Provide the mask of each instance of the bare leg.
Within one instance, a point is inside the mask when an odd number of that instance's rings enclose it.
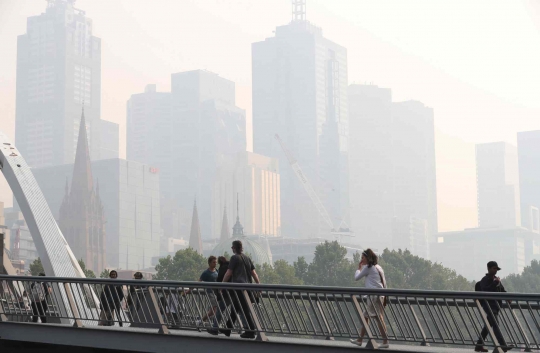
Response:
[[[361,327],[359,338],[357,340],[358,343],[361,344],[362,344],[363,338],[365,336],[366,332],[366,328],[363,326]],[[366,323],[367,324],[369,324],[369,317],[365,317]]]
[[[385,324],[383,315],[379,315],[378,318],[377,323],[380,331],[383,338],[384,339],[383,344],[388,344],[388,342],[387,329]]]

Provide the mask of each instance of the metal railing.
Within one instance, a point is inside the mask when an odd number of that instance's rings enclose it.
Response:
[[[125,280],[8,276],[0,276],[0,321],[37,321],[40,317],[48,322],[68,323],[78,328],[91,325],[155,328],[160,334],[168,334],[171,329],[195,330],[228,333],[242,332],[264,342],[270,336],[288,336],[321,339],[357,339],[362,326],[366,329],[365,341],[368,347],[376,348],[385,335],[389,341],[410,344],[458,346],[475,346],[484,328],[486,340],[479,343],[501,353],[505,345],[519,347],[528,351],[540,348],[540,294],[432,291],[299,286],[281,285]],[[37,284],[51,289],[44,297],[34,288]],[[377,312],[386,324],[386,331],[379,330]],[[62,288],[65,295],[59,296],[57,288]],[[387,304],[385,308],[382,303],[385,295]],[[63,306],[68,306],[68,310],[58,310]],[[210,313],[213,317],[203,320]]]

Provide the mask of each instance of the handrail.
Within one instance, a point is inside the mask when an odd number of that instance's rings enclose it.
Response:
[[[262,341],[285,335],[325,339],[344,338],[357,339],[362,328],[366,328],[368,347],[376,349],[379,341],[385,337],[392,342],[403,342],[427,345],[471,346],[478,343],[492,348],[501,353],[505,345],[512,345],[526,349],[540,349],[540,294],[435,291],[284,285],[163,281],[15,276],[0,275],[0,287],[3,291],[0,303],[0,321],[38,321],[60,319],[77,327],[97,325],[118,325],[156,329],[155,333],[166,334],[172,329],[195,330],[208,330],[214,334],[221,332],[241,332]],[[44,283],[52,287],[62,287],[68,295],[66,300],[54,290],[42,301],[39,292],[31,289],[33,283]],[[18,288],[24,288],[27,294],[26,303]],[[382,297],[387,297],[388,305],[383,309]],[[378,324],[385,321],[386,329],[381,330]],[[209,313],[212,317],[207,322],[203,320]],[[94,292],[100,300],[94,301]],[[62,306],[70,309],[62,311]],[[486,335],[482,338],[482,329]]]

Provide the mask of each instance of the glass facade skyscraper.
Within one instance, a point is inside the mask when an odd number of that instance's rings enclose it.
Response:
[[[323,37],[321,29],[302,19],[296,19],[287,25],[277,27],[274,37],[252,44],[254,153],[280,159],[281,187],[282,234],[286,236],[307,237],[330,234],[330,227],[323,222],[316,208],[292,170],[274,135],[279,134],[298,162],[337,226],[348,209],[348,183],[347,154],[348,150],[347,53],[345,48]]]
[[[78,135],[81,109],[84,103],[91,156],[93,160],[118,157],[118,124],[100,120],[101,88],[101,40],[93,35],[93,24],[83,11],[74,7],[74,1],[62,0],[49,0],[45,13],[27,18],[27,33],[18,36],[17,51],[16,118],[16,144],[31,167],[41,167],[73,163]]]

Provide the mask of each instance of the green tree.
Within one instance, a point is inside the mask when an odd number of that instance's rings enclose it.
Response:
[[[169,256],[159,259],[159,262],[154,269],[158,272],[154,275],[154,279],[163,280],[190,281],[195,281],[199,279],[200,275],[208,266],[207,259],[191,248],[177,251],[174,257]]]
[[[40,272],[41,273],[45,273],[42,263],[40,258],[39,257],[36,259],[31,263],[29,267],[30,273],[33,276],[38,276]]]
[[[98,277],[103,278],[109,278],[110,271],[108,269],[104,269],[100,274],[100,276]]]
[[[86,268],[86,266],[83,260],[81,259],[78,260],[79,265],[81,268],[87,279],[88,278],[96,278],[96,277],[95,273],[91,270]]]
[[[346,259],[347,250],[336,241],[329,242],[325,241],[324,243],[317,245],[313,262],[309,264],[308,269],[305,275],[304,282],[310,285],[333,286],[352,286],[354,283],[354,273],[355,267],[351,260]],[[299,264],[300,258],[295,269],[301,270]]]
[[[540,293],[540,262],[537,260],[533,260],[530,265],[524,268],[522,274],[512,274],[504,278],[503,281],[505,288],[508,292],[535,293]]]
[[[304,257],[299,257],[297,261],[293,263],[293,266],[295,270],[295,276],[300,279],[304,282],[306,282],[309,265],[306,261]]]
[[[299,285],[303,284],[303,281],[295,275],[295,268],[284,260],[277,260],[273,267],[266,263],[261,266],[256,264],[256,270],[262,283],[273,284],[280,284]]]

